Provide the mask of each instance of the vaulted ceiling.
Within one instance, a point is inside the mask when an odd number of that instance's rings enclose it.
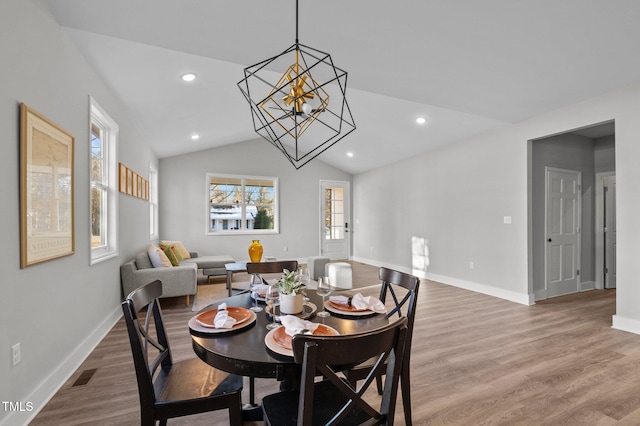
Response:
[[[636,49],[640,35],[640,2],[633,0],[410,0],[392,1],[370,0],[300,0],[300,42],[331,54],[334,64],[349,72],[347,97],[358,129],[318,158],[351,173],[358,173],[553,110],[640,82],[640,55]],[[236,85],[243,76],[243,68],[279,53],[295,42],[295,0],[106,0],[47,0],[56,19],[139,124],[160,158],[256,138],[248,106]],[[179,77],[187,71],[199,76],[193,83],[183,83]],[[424,126],[414,122],[419,115],[428,118]],[[193,132],[202,135],[197,142],[189,138]]]

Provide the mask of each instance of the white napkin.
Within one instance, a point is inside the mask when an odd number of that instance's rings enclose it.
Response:
[[[255,299],[255,296],[264,298],[266,295],[267,290],[269,286],[264,284],[259,284],[252,287],[252,295],[253,295]]]
[[[303,330],[309,330],[312,334],[317,328],[320,324],[304,320],[294,315],[285,315],[280,317],[280,321],[285,328],[285,333],[291,336],[302,333]]]
[[[217,313],[214,319],[214,324],[215,328],[231,328],[236,324],[236,320],[229,315],[227,309],[227,303],[221,303],[218,307]]]
[[[330,301],[335,303],[338,304],[347,305],[349,302],[349,297],[339,295],[341,296],[330,296]]]
[[[387,312],[387,310],[383,303],[377,298],[370,296],[365,297],[360,293],[356,293],[351,299],[351,306],[359,310],[370,310],[374,312],[383,314]],[[349,301],[349,297],[345,296],[330,296],[330,301],[340,304],[346,305]]]

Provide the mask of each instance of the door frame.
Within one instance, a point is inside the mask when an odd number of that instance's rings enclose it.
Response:
[[[318,209],[319,215],[318,219],[319,227],[319,246],[318,250],[321,256],[325,256],[324,251],[324,234],[325,230],[324,215],[324,194],[323,187],[328,186],[339,186],[344,188],[344,196],[345,200],[344,205],[345,210],[344,215],[346,223],[350,225],[345,228],[345,259],[350,259],[351,235],[351,202],[350,191],[351,181],[325,180],[321,179],[319,182],[319,204]]]
[[[616,172],[614,171],[596,173],[595,178],[595,263],[595,289],[604,289],[604,266],[605,262],[604,255],[605,244],[604,233],[604,183],[606,177],[616,176]]]
[[[549,232],[548,216],[549,180],[549,172],[555,172],[573,174],[578,174],[578,183],[577,222],[577,238],[576,263],[578,271],[582,272],[581,264],[582,240],[582,234],[581,230],[582,224],[582,171],[559,168],[555,167],[545,166],[545,202],[544,237],[544,299],[549,299],[548,264],[548,250],[549,246],[547,243]],[[581,292],[581,273],[578,273],[576,279],[577,281],[576,292]]]

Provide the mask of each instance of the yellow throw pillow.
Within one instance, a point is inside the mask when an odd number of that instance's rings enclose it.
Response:
[[[162,240],[161,245],[171,246],[172,244],[174,247],[176,252],[179,252],[183,259],[182,260],[191,258],[189,251],[187,250],[181,241],[163,241]]]
[[[159,249],[159,256],[164,266],[169,267],[173,266],[172,265],[170,261],[166,255],[163,251]]]

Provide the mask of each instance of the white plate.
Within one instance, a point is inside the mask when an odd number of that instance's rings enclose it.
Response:
[[[347,311],[335,308],[330,302],[330,300],[326,300],[324,304],[325,308],[329,311],[343,316],[356,316],[354,317],[363,316],[368,316],[376,314],[376,312],[370,310],[358,311]]]
[[[250,326],[256,321],[257,317],[255,312],[251,311],[251,317],[247,321],[243,321],[242,323],[234,325],[232,328],[227,329],[223,329],[208,327],[201,325],[196,319],[198,315],[191,318],[188,323],[190,329],[200,333],[217,334],[231,332],[243,329]]]
[[[272,351],[281,355],[290,356],[288,357],[293,357],[293,351],[285,348],[276,343],[273,338],[273,334],[276,329],[273,329],[268,332],[265,337],[265,345]]]
[[[289,349],[285,348],[277,343],[275,341],[273,337],[274,332],[279,329],[275,329],[271,330],[266,334],[265,339],[265,345],[272,351],[281,355],[290,356],[288,357],[293,357],[293,351]],[[331,327],[325,326],[335,332],[336,335],[339,335],[339,332]],[[282,325],[278,328],[283,327]]]

